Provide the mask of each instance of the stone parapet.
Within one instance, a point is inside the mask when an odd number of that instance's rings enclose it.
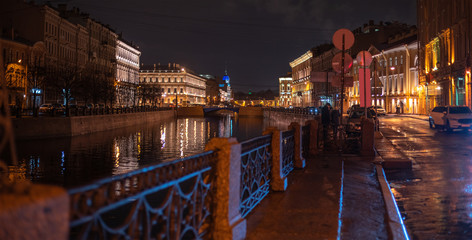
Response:
[[[213,210],[212,214],[213,218],[213,224],[212,239],[226,239],[241,240],[246,238],[246,220],[240,216],[240,203],[241,165],[241,146],[235,138],[212,138],[205,147],[206,151],[212,150],[218,152],[218,158],[214,165],[214,193]]]
[[[281,138],[282,131],[278,130],[279,129],[272,127],[268,127],[263,133],[263,135],[272,134],[272,143],[271,141],[272,157],[271,182],[271,189],[275,191],[285,191],[287,188],[287,177],[284,177],[282,171],[283,169],[282,148],[283,150]]]
[[[59,187],[36,184],[30,186],[24,191],[9,193],[2,192],[0,195],[0,239],[7,239],[11,240],[22,239],[50,239],[63,240],[68,239],[69,229],[69,196],[65,190]]]
[[[294,122],[289,125],[289,129],[293,129],[294,131],[294,158],[294,166],[297,168],[305,168],[306,165],[305,160],[302,155],[302,126],[298,123]]]

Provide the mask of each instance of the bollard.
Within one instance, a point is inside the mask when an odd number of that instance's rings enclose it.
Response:
[[[297,122],[292,122],[289,126],[288,128],[294,130],[294,142],[295,140],[294,147],[294,166],[301,169],[305,167],[306,163],[305,164],[305,160],[302,155],[302,126]]]
[[[361,150],[360,152],[362,156],[375,156],[374,145],[374,141],[375,125],[373,120],[371,119],[363,119],[361,123]]]
[[[215,189],[212,205],[213,209],[212,214],[213,220],[212,239],[230,239],[239,240],[245,239],[246,235],[246,220],[240,216],[240,198],[241,170],[241,146],[235,138],[212,138],[205,147],[206,151],[212,150],[218,153],[217,161],[213,165],[214,168],[213,173],[215,177],[212,188]]]
[[[319,124],[317,120],[308,120],[310,121],[306,121],[306,124],[310,126],[310,131],[309,150],[309,155],[314,156],[312,155],[317,155],[319,152],[318,144],[319,128]]]
[[[283,162],[282,155],[283,157],[282,150],[281,131],[274,127],[268,127],[263,133],[263,135],[272,134],[272,140],[271,144],[272,154],[271,182],[270,182],[272,190],[277,191],[286,191],[288,182],[286,177],[283,177],[282,170],[282,160]]]

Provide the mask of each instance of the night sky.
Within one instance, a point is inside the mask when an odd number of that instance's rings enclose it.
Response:
[[[90,13],[91,17],[111,26],[117,33],[121,33],[126,40],[137,44],[142,52],[141,62],[145,64],[176,62],[199,73],[223,76],[226,64],[232,87],[238,91],[278,89],[278,77],[285,75],[290,71],[289,63],[313,47],[322,43],[329,43],[334,32],[340,28],[354,29],[371,20],[377,22],[398,21],[413,25],[416,25],[416,1],[411,0],[279,0],[131,0],[73,0],[69,1],[51,1],[51,3],[68,3],[68,8],[79,7],[82,12]]]

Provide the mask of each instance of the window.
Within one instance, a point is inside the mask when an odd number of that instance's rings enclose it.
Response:
[[[174,88],[174,93],[177,93],[177,88]]]
[[[169,87],[167,92],[170,93],[170,89]]]
[[[392,66],[392,58],[389,58],[389,66]]]
[[[395,57],[395,65],[398,65],[397,57]]]
[[[183,93],[183,88],[180,88],[180,93]]]
[[[403,62],[403,54],[400,58],[400,63],[402,66]]]

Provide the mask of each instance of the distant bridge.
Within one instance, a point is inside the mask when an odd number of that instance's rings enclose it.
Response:
[[[203,108],[205,114],[219,111],[224,110],[226,110],[239,113],[239,108],[229,107],[205,107],[207,108]]]

